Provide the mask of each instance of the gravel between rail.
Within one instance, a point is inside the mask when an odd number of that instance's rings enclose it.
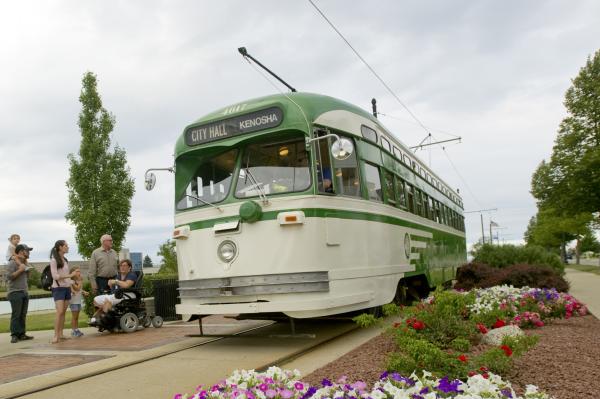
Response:
[[[541,337],[537,346],[515,361],[513,371],[507,378],[520,393],[527,384],[536,385],[557,399],[600,399],[600,347],[598,338],[600,337],[600,321],[592,315],[564,320],[557,320],[539,329],[525,331],[529,334],[536,334]],[[351,381],[362,380],[371,385],[378,379],[380,374],[385,368],[387,356],[397,348],[390,336],[383,334],[374,338],[336,360],[314,371],[302,379],[312,384],[319,384],[323,378],[335,380],[344,375]]]

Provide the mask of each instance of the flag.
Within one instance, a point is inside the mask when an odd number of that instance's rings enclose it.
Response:
[[[499,227],[499,225],[495,222],[491,220],[490,221],[490,226],[493,227]]]

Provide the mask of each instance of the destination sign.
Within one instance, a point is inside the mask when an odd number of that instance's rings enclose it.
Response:
[[[283,118],[283,113],[279,107],[272,107],[270,108],[223,120],[202,125],[188,128],[185,133],[185,141],[188,146],[193,146],[224,139],[240,135],[279,126]]]

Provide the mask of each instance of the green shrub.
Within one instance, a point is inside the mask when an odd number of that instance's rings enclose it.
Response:
[[[378,318],[371,314],[364,313],[357,316],[352,319],[359,327],[364,328],[370,327],[375,325],[381,321],[382,320]]]
[[[94,295],[92,292],[91,284],[90,282],[86,280],[83,285],[83,291],[90,293],[86,296],[82,294],[82,301],[83,311],[87,316],[91,318],[95,311],[93,304]]]
[[[40,289],[42,288],[41,281],[41,273],[34,268],[29,271],[28,276],[28,286],[31,288],[35,287]]]
[[[510,370],[512,365],[512,361],[511,357],[507,356],[503,350],[499,347],[495,347],[491,349],[474,358],[472,363],[475,369],[478,369],[482,367],[487,367],[491,371],[496,374],[504,375]]]
[[[456,351],[461,352],[467,352],[471,349],[471,345],[470,341],[463,338],[455,338],[454,340],[450,342],[450,348],[451,348]]]
[[[396,340],[401,352],[390,356],[388,363],[388,370],[392,371],[396,371],[404,375],[409,375],[416,370],[426,370],[431,372],[438,377],[447,376],[451,378],[460,378],[465,376],[468,370],[468,365],[459,361],[456,356],[445,351],[433,344],[417,337],[408,332],[397,336]]]
[[[472,252],[474,263],[483,263],[491,266],[500,268],[517,264],[542,265],[549,266],[561,275],[564,275],[564,266],[558,255],[547,251],[541,247],[535,246],[494,245],[485,244]]]
[[[401,307],[393,303],[391,303],[382,306],[382,311],[385,317],[386,316],[399,315],[401,312]]]
[[[513,356],[519,357],[535,346],[539,341],[539,335],[524,335],[523,336],[515,337],[508,336],[504,337],[502,341],[502,345],[506,345],[510,347],[513,352]]]

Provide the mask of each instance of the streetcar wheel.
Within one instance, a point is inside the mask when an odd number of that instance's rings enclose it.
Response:
[[[153,327],[158,328],[162,327],[163,323],[163,318],[160,316],[156,316],[152,318],[152,322],[151,322]]]
[[[130,333],[136,331],[139,324],[139,320],[137,316],[133,313],[130,312],[125,314],[120,318],[120,324],[121,330],[122,330],[127,333]]]

